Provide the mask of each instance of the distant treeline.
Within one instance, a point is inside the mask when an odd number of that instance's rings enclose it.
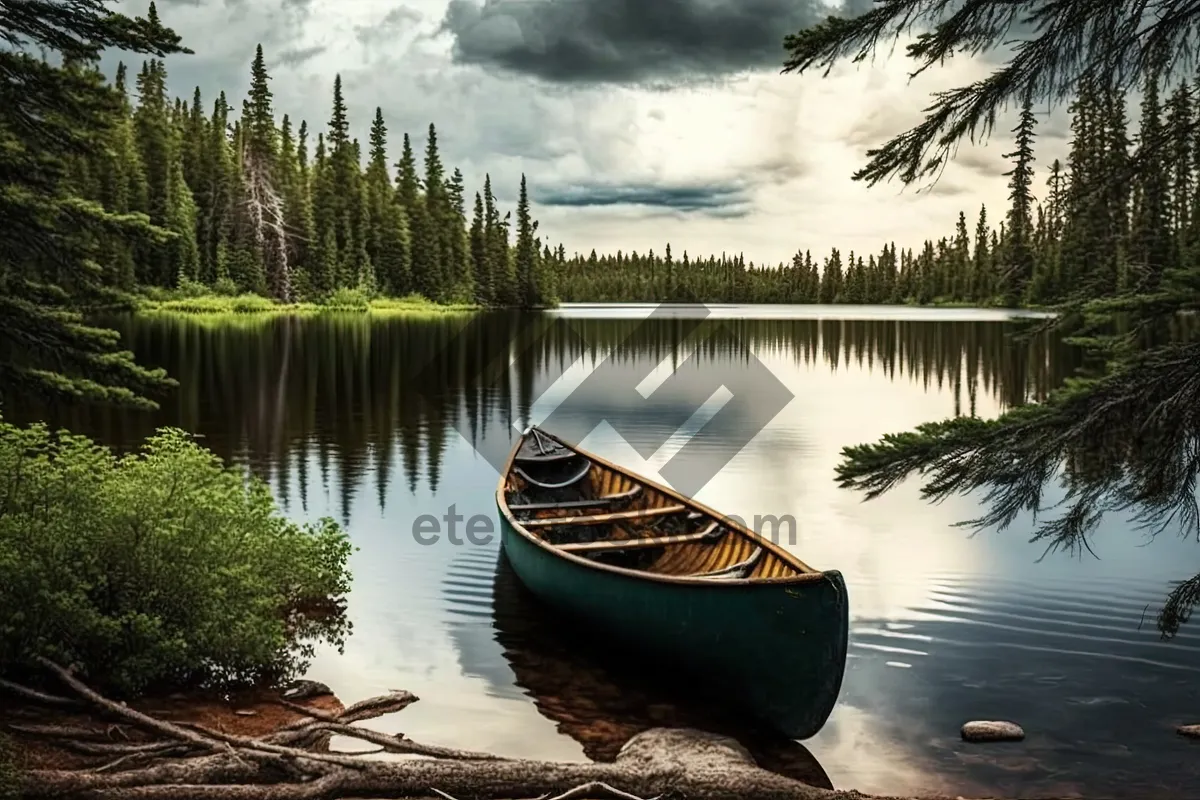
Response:
[[[1043,201],[1033,198],[1035,117],[1027,106],[1021,113],[1009,175],[1010,205],[998,226],[982,207],[971,230],[961,212],[953,235],[906,250],[891,242],[870,255],[834,249],[823,258],[801,249],[788,264],[756,265],[739,255],[697,256],[664,250],[567,256],[564,246],[544,244],[532,219],[524,177],[515,220],[498,208],[489,177],[470,203],[460,170],[448,174],[439,154],[436,129],[430,124],[421,170],[406,133],[392,179],[387,127],[377,107],[366,150],[350,136],[340,77],[334,79],[331,117],[323,133],[285,115],[276,123],[265,60],[260,46],[251,65],[251,86],[238,118],[222,92],[207,109],[197,87],[190,102],[167,99],[164,62],[147,60],[136,78],[137,103],[125,100],[108,152],[100,163],[79,162],[76,170],[79,192],[117,212],[141,212],[176,235],[167,246],[113,241],[112,284],[122,288],[200,283],[223,292],[251,291],[286,300],[317,300],[345,287],[399,296],[417,292],[433,300],[525,307],[561,301],[668,301],[794,303],[955,303],[1011,306],[1052,303],[1078,291],[1094,297],[1156,284],[1164,269],[1200,258],[1200,147],[1193,130],[1197,109],[1192,86],[1178,87],[1163,108],[1155,80],[1145,88],[1139,139],[1158,144],[1137,155],[1129,137],[1124,96],[1084,84],[1072,109],[1074,134],[1068,164],[1051,163]],[[113,83],[123,98],[127,95],[125,66],[121,64]]]
[[[925,242],[919,249],[899,249],[893,242],[868,255],[835,249],[818,262],[807,249],[797,253],[790,263],[763,268],[732,255],[689,257],[666,248],[660,253],[575,256],[559,265],[558,294],[563,301],[644,301],[678,299],[713,302],[882,304],[948,302],[1010,306],[1051,304],[1074,294],[1097,298],[1128,290],[1154,291],[1166,269],[1200,265],[1200,83],[1178,85],[1165,104],[1160,101],[1159,81],[1151,80],[1145,86],[1137,144],[1130,139],[1125,94],[1083,84],[1071,108],[1073,137],[1066,166],[1056,159],[1048,168],[1043,201],[1033,195],[1036,118],[1028,106],[1020,114],[1009,177],[1010,206],[995,228],[986,208],[981,206],[972,231],[965,213],[960,213],[953,235]]]

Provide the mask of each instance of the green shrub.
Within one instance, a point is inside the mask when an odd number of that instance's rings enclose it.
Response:
[[[364,311],[369,308],[371,299],[369,294],[361,288],[349,288],[343,287],[334,291],[325,302],[325,306],[334,310],[347,310]]]
[[[36,656],[81,666],[93,685],[117,694],[203,685],[223,685],[286,679],[302,671],[321,640],[341,645],[349,626],[337,613],[319,630],[296,610],[342,601],[350,586],[346,563],[352,549],[343,531],[329,518],[302,528],[280,515],[267,484],[226,465],[180,430],[163,428],[136,452],[120,456],[82,436],[51,432],[41,423],[22,429],[0,420],[0,674],[37,675]]]
[[[260,295],[246,293],[233,298],[232,303],[232,311],[235,313],[255,313],[272,310],[276,305],[274,301]]]
[[[232,297],[239,294],[240,290],[236,282],[227,276],[219,279],[213,285],[213,292],[218,295]]]
[[[190,298],[201,297],[209,294],[210,290],[205,284],[181,276],[178,281],[178,284],[175,290],[175,296],[179,298]]]

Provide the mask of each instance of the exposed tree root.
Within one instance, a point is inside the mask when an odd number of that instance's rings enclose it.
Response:
[[[352,705],[336,715],[280,701],[307,718],[261,738],[237,736],[193,724],[178,724],[155,718],[104,697],[63,668],[46,660],[43,665],[71,691],[70,701],[88,706],[92,713],[154,737],[152,741],[100,739],[94,730],[46,725],[9,725],[10,729],[23,735],[52,737],[58,742],[112,756],[112,760],[92,769],[29,770],[22,775],[24,796],[32,799],[75,798],[82,800],[330,800],[345,798],[441,797],[445,800],[611,798],[615,800],[657,800],[666,796],[721,800],[756,798],[763,800],[831,800],[864,796],[816,788],[758,767],[745,749],[728,738],[695,730],[654,728],[631,738],[613,763],[558,763],[498,757],[494,755],[419,743],[405,737],[355,727],[354,723],[402,710],[418,699],[409,692],[398,691]],[[362,754],[314,752],[306,748],[320,735],[328,732],[377,745],[377,751],[416,757],[382,761],[361,758]],[[29,700],[37,692],[8,683],[2,688]]]

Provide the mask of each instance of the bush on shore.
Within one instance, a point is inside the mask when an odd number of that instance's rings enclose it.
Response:
[[[163,428],[137,451],[119,456],[83,436],[50,432],[42,422],[23,429],[0,420],[0,675],[26,678],[42,673],[35,663],[38,655],[79,667],[94,687],[119,695],[192,687],[241,685],[285,680],[301,672],[321,640],[340,647],[350,625],[337,613],[319,627],[302,610],[340,604],[349,589],[349,540],[332,519],[301,527],[282,516],[266,483],[228,466],[181,430]]]

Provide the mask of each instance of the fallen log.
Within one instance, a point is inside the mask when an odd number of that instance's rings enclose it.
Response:
[[[314,769],[312,780],[257,782],[264,772],[251,765],[235,770],[232,754],[173,765],[171,770],[153,768],[114,773],[36,772],[25,774],[23,788],[29,798],[79,798],[85,800],[325,800],[352,797],[423,797],[444,793],[456,798],[525,798],[567,793],[583,785],[600,783],[635,797],[669,796],[717,800],[830,800],[863,797],[856,793],[817,789],[759,768],[736,742],[712,734],[681,729],[656,729],[634,736],[613,763],[570,764],[502,759],[479,761],[428,759],[387,762],[365,760],[358,769]]]
[[[62,666],[46,661],[43,665],[70,690],[71,700],[155,738],[128,744],[116,760],[94,769],[33,769],[22,772],[20,789],[29,800],[275,800],[338,800],[342,798],[440,797],[444,800],[500,800],[510,798],[566,799],[608,797],[624,800],[683,797],[701,800],[833,800],[865,797],[857,793],[816,788],[757,766],[747,750],[732,739],[693,729],[650,729],[630,738],[612,763],[559,763],[507,758],[415,742],[402,735],[385,734],[356,727],[355,722],[399,710],[417,700],[411,693],[399,692],[355,704],[337,714],[303,709],[309,720],[272,735],[249,737],[157,719],[99,695]],[[296,745],[323,730],[378,745],[376,750],[404,754],[404,758],[384,761],[360,758],[362,754],[315,752]]]

